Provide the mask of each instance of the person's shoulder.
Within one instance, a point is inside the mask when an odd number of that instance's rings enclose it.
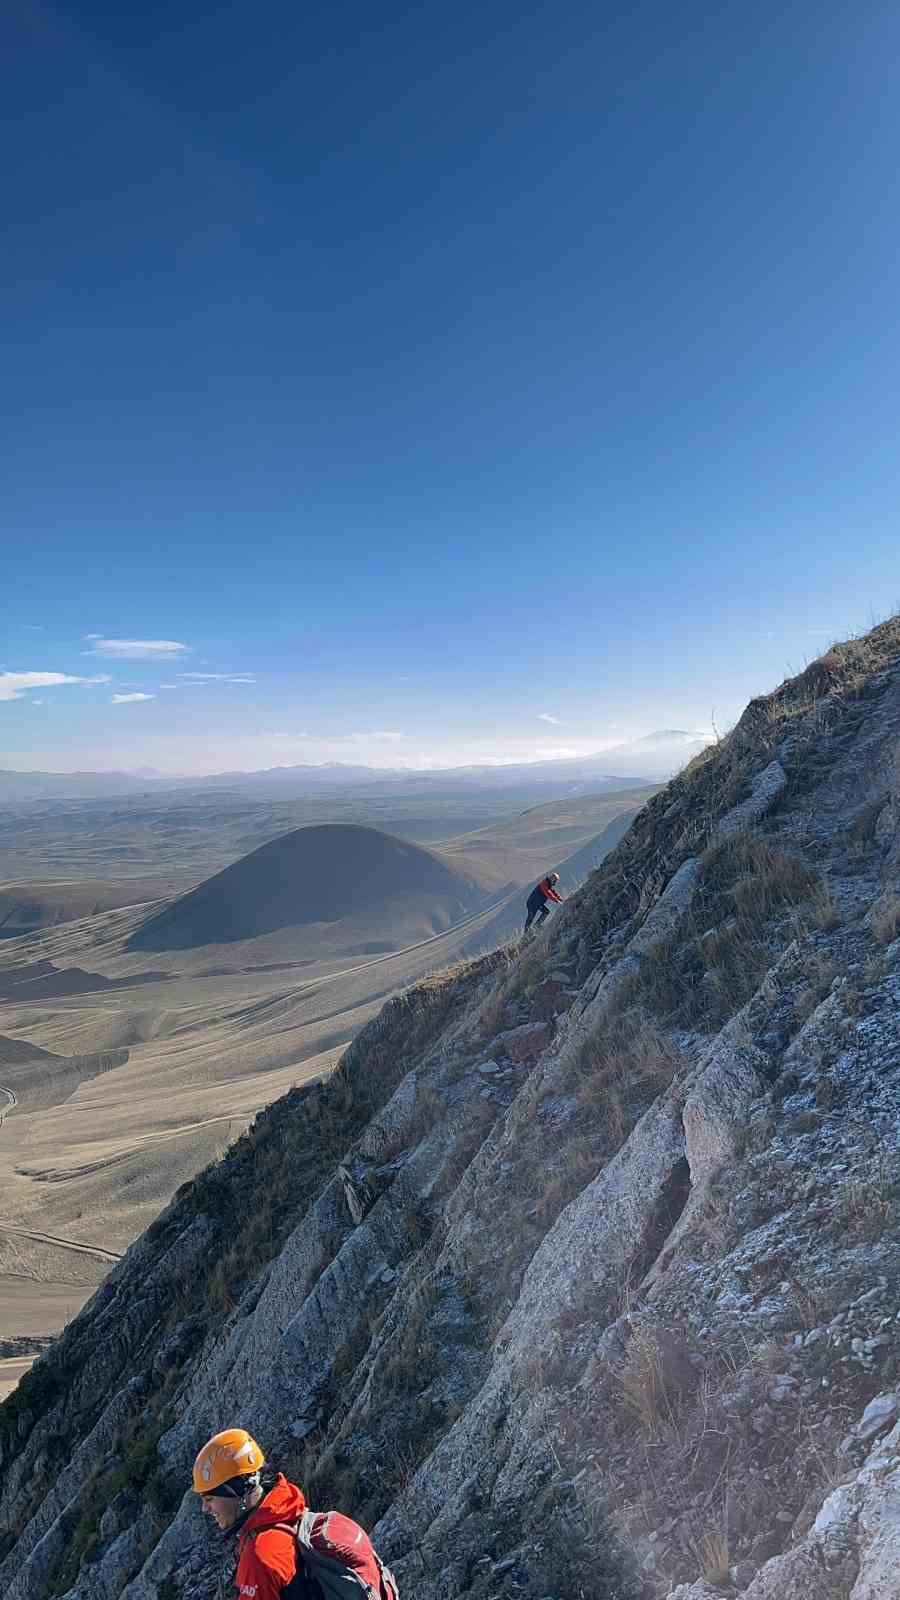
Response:
[[[247,1540],[247,1550],[261,1565],[269,1567],[281,1576],[293,1576],[296,1566],[295,1534],[288,1528],[269,1526],[261,1529]]]

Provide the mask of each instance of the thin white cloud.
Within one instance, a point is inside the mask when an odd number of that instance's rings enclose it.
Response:
[[[188,672],[179,674],[180,678],[190,681],[218,681],[241,684],[252,684],[256,682],[255,676],[244,673],[237,674]]]
[[[409,736],[402,731],[385,729],[360,731],[339,735],[318,735],[303,731],[292,732],[276,731],[266,736],[281,741],[302,741],[317,740],[330,750],[339,750],[348,745],[358,745],[362,743],[373,742],[379,744],[396,744],[407,740]]]
[[[85,677],[53,672],[15,672],[1,671],[0,676],[0,701],[11,701],[20,699],[25,691],[34,688],[46,688],[64,685],[80,685],[109,683],[109,675]]]
[[[136,693],[114,694],[112,698],[112,704],[122,704],[146,701],[155,698],[155,695],[141,692],[134,692]]]
[[[560,725],[560,719],[555,716],[548,713],[538,713],[538,720],[554,725]]]
[[[88,634],[87,638],[93,640],[92,648],[87,653],[114,659],[148,659],[171,660],[189,653],[189,646],[181,642],[169,640],[112,639]]]

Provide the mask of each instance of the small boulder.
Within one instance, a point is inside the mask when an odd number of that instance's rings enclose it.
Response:
[[[867,1404],[856,1430],[856,1438],[858,1442],[865,1442],[873,1438],[896,1419],[900,1410],[900,1391],[895,1390],[877,1396]]]

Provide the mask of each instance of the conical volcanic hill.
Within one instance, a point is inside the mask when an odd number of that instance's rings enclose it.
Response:
[[[397,995],[356,1037],[330,1080],[276,1101],[218,1163],[183,1188],[0,1410],[0,1585],[7,1600],[208,1600],[231,1593],[228,1551],[205,1528],[189,1489],[191,1464],[204,1439],[227,1424],[247,1425],[317,1509],[338,1506],[369,1525],[407,1600],[900,1600],[900,619],[893,619],[750,704],[736,727],[647,803],[615,849],[537,935]]]
[[[435,931],[473,910],[483,899],[469,878],[448,868],[426,849],[369,827],[348,825],[322,825],[297,829],[268,843],[229,866],[148,920],[130,940],[129,949],[163,951],[253,939],[289,927],[354,918],[367,911],[411,898],[428,903]]]

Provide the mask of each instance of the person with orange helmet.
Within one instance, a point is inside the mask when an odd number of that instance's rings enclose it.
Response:
[[[358,1588],[360,1596],[399,1600],[394,1578],[379,1559],[362,1527],[338,1512],[312,1513],[307,1507],[303,1491],[280,1472],[269,1471],[261,1448],[245,1429],[231,1427],[214,1435],[198,1453],[193,1470],[193,1489],[203,1509],[226,1537],[237,1539],[236,1587],[241,1600],[280,1600],[298,1573],[313,1578],[316,1569],[327,1574],[343,1573],[339,1593]]]
[[[307,1506],[302,1491],[281,1473],[267,1473],[263,1451],[249,1433],[240,1428],[229,1428],[214,1435],[198,1453],[193,1470],[193,1491],[199,1496],[203,1512],[210,1516],[225,1537],[237,1539],[238,1556],[235,1583],[239,1595],[247,1600],[278,1600],[296,1574],[296,1543],[290,1525],[300,1518]]]
[[[559,873],[551,870],[533,889],[526,902],[527,916],[524,932],[527,933],[535,919],[539,925],[549,914],[551,902],[562,903],[562,898],[556,889],[559,879]]]

